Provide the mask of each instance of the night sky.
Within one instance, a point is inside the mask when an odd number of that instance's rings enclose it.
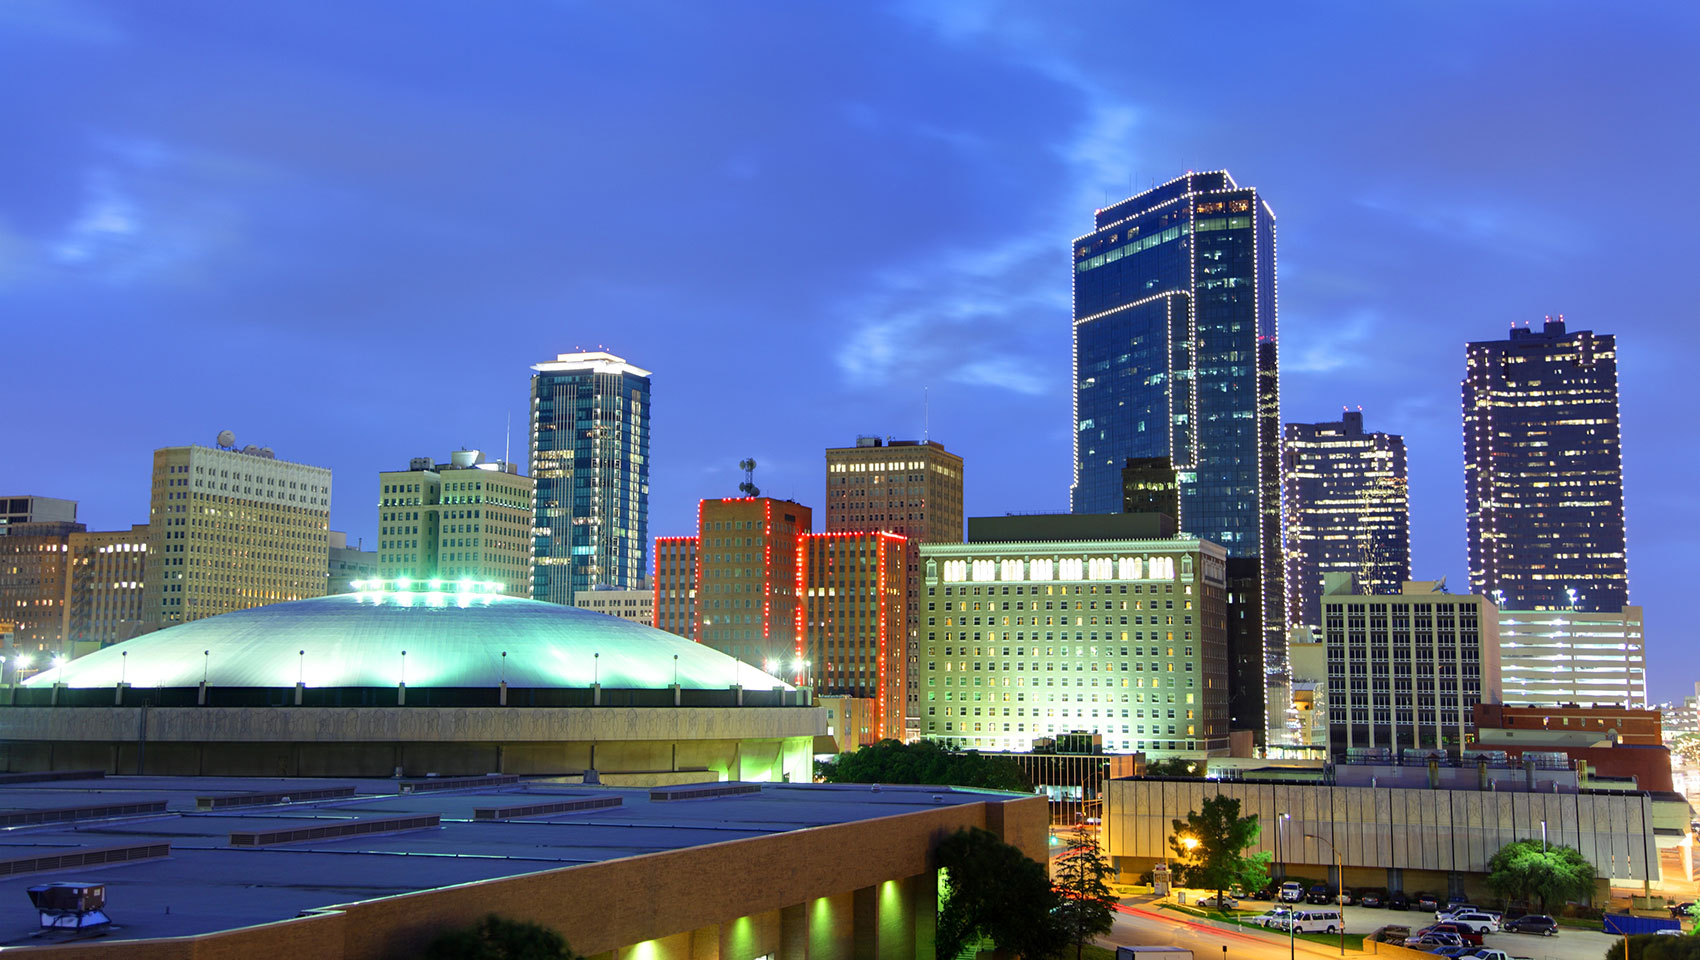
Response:
[[[1283,419],[1322,421],[1361,404],[1368,429],[1403,432],[1410,448],[1415,576],[1466,590],[1459,396],[1464,344],[1552,314],[1619,338],[1633,602],[1647,606],[1652,699],[1680,697],[1700,675],[1689,616],[1696,542],[1695,307],[1700,18],[1692,4],[844,3],[116,3],[0,1],[0,304],[7,416],[0,493],[75,497],[91,529],[145,522],[152,448],[212,441],[219,430],[336,472],[332,526],[373,545],[377,472],[468,445],[500,454],[511,417],[514,457],[524,460],[529,365],[568,350],[604,347],[654,371],[651,535],[691,534],[698,498],[736,494],[738,459],[755,456],[763,492],[821,507],[824,450],[868,433],[918,439],[930,390],[930,436],[966,458],[970,515],[1067,509],[1070,462],[1070,240],[1091,230],[1093,209],[1186,171],[1223,168],[1264,192],[1278,219]]]

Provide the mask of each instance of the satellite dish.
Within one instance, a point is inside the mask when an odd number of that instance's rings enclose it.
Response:
[[[230,430],[222,430],[217,436],[217,443],[219,447],[229,448],[234,446],[235,434]]]

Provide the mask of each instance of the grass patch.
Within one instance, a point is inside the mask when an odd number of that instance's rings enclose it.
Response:
[[[1093,944],[1086,944],[1083,949],[1082,960],[1115,960],[1116,954],[1114,949],[1104,947]],[[1072,956],[1072,950],[1066,950],[1065,955]]]
[[[1296,938],[1319,944],[1338,947],[1341,941],[1340,934],[1312,933],[1298,933]],[[1344,942],[1347,949],[1362,952],[1365,935],[1347,933],[1344,937]]]
[[[1555,921],[1559,927],[1564,928],[1603,932],[1603,920],[1554,916]]]

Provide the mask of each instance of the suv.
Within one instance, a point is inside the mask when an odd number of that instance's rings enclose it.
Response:
[[[1366,908],[1379,908],[1385,906],[1385,901],[1384,896],[1380,890],[1374,889],[1370,889],[1363,892],[1359,902],[1360,905]]]
[[[1435,894],[1419,892],[1413,896],[1413,904],[1416,909],[1420,911],[1435,911],[1439,909],[1439,901]]]
[[[1409,910],[1411,906],[1411,901],[1402,893],[1396,892],[1388,895],[1386,899],[1386,905],[1388,909],[1403,911]]]
[[[1483,934],[1500,931],[1500,919],[1497,915],[1477,910],[1461,910],[1450,914],[1445,917],[1445,921],[1469,928],[1474,933]]]
[[[1503,931],[1511,932],[1537,934],[1545,936],[1554,936],[1557,932],[1557,924],[1551,916],[1530,914],[1503,922]]]
[[[1304,890],[1303,885],[1295,881],[1287,881],[1282,884],[1279,890],[1279,901],[1285,903],[1300,903],[1304,898]]]
[[[1307,903],[1315,905],[1323,905],[1330,904],[1334,899],[1334,893],[1328,886],[1319,884],[1311,887],[1305,897]]]

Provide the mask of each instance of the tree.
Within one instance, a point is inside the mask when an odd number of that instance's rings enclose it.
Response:
[[[939,911],[936,938],[936,955],[951,958],[983,936],[991,939],[996,946],[1026,960],[1050,960],[1060,955],[1069,938],[1058,919],[1059,897],[1046,874],[1046,868],[988,831],[969,827],[942,840],[937,852],[939,866],[945,870],[946,895]]]
[[[1219,902],[1223,891],[1238,883],[1248,890],[1259,888],[1267,882],[1267,870],[1273,855],[1266,852],[1246,856],[1243,851],[1258,840],[1260,825],[1256,815],[1240,817],[1240,800],[1222,795],[1204,799],[1201,810],[1189,812],[1186,820],[1172,820],[1173,832],[1170,843],[1177,860],[1176,871],[1181,885],[1214,890]]]
[[[1672,754],[1682,764],[1686,766],[1700,766],[1700,733],[1685,733],[1676,737],[1671,741],[1670,748]]]
[[[1489,861],[1486,883],[1495,894],[1506,899],[1534,899],[1539,901],[1541,913],[1547,912],[1549,901],[1563,901],[1593,896],[1596,871],[1576,849],[1567,846],[1545,845],[1538,839],[1514,841],[1502,847]]]
[[[910,744],[887,739],[817,764],[817,772],[826,782],[948,785],[1031,793],[1032,785],[1017,763],[1006,757],[986,757],[975,751],[960,751],[935,741],[923,740]]]
[[[436,938],[428,947],[425,954],[426,960],[584,960],[571,950],[564,938],[553,930],[537,924],[514,920],[490,914],[469,928],[447,932]]]
[[[1061,901],[1056,914],[1066,936],[1076,946],[1076,960],[1081,960],[1085,943],[1097,936],[1109,933],[1113,927],[1116,900],[1105,879],[1112,871],[1105,859],[1095,831],[1079,830],[1070,847],[1058,860],[1056,889]]]
[[[1700,935],[1680,936],[1676,937],[1648,934],[1617,937],[1605,953],[1605,960],[1625,960],[1625,946],[1628,950],[1628,960],[1700,960]]]
[[[1157,777],[1203,777],[1203,761],[1176,757],[1148,762],[1146,766],[1146,775]]]

